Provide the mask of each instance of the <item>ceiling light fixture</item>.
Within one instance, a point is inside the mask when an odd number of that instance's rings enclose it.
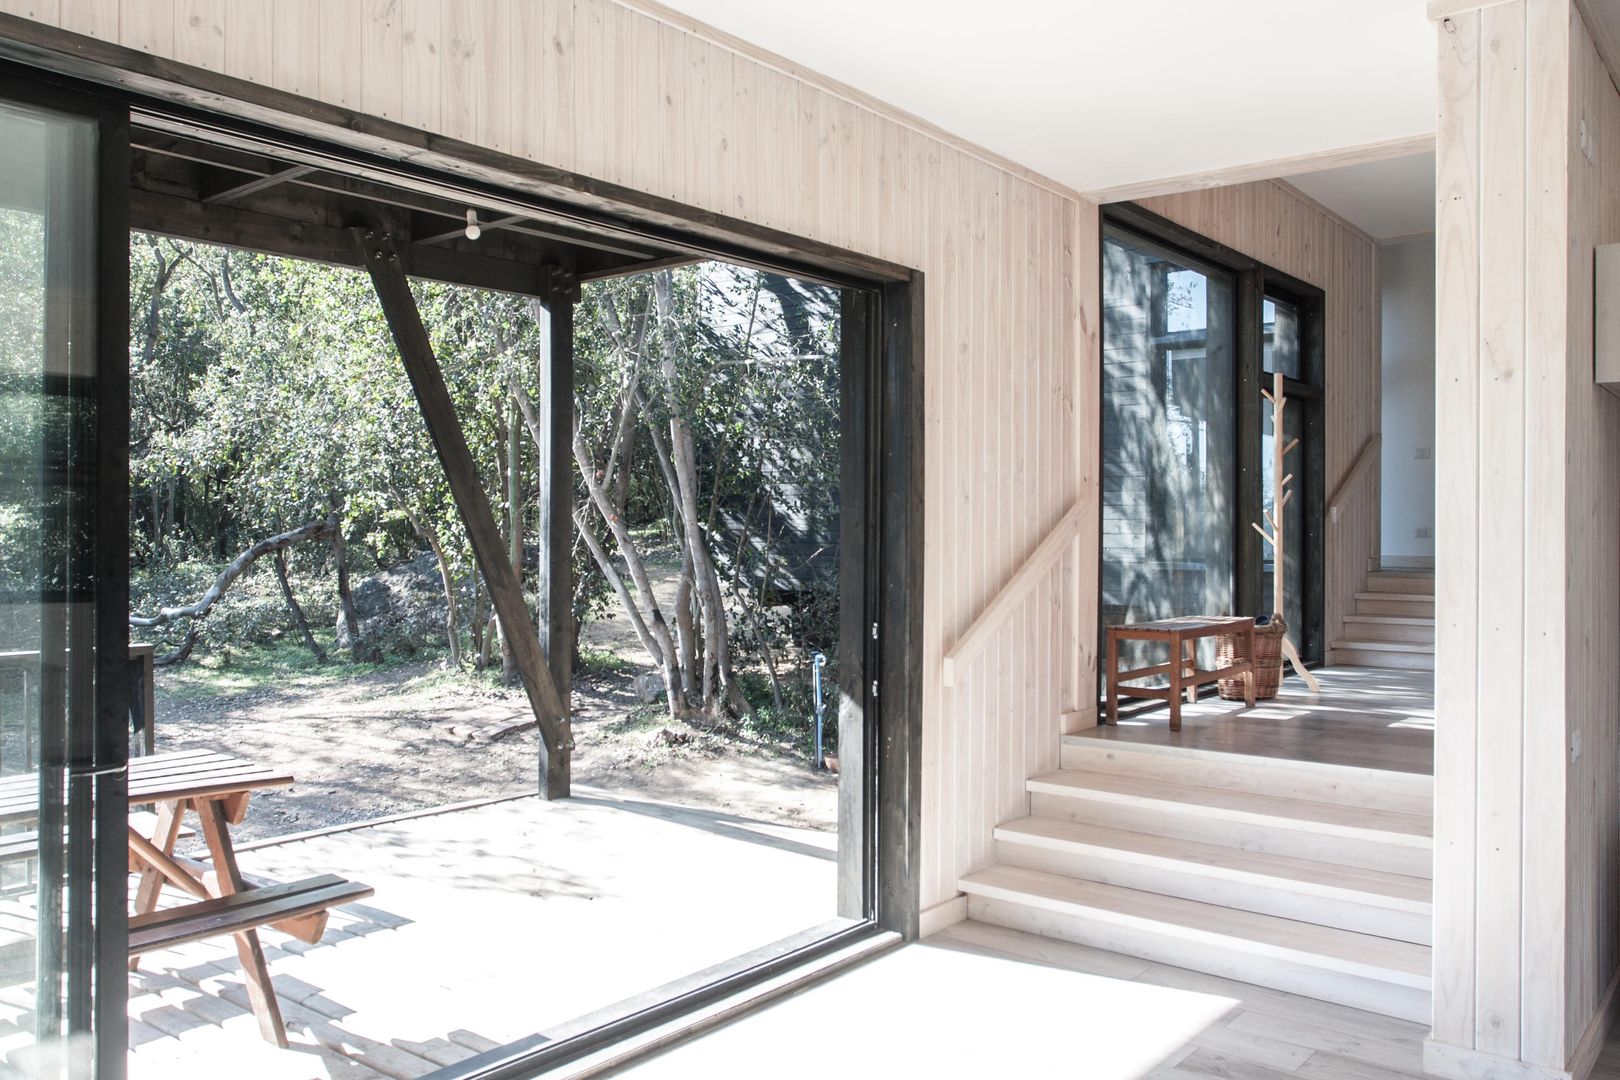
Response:
[[[465,235],[470,240],[477,240],[481,234],[481,229],[476,210],[469,208],[466,212],[466,222]]]

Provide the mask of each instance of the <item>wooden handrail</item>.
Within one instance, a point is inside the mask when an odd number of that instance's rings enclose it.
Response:
[[[1021,602],[1040,580],[1048,566],[1057,559],[1076,534],[1081,520],[1081,506],[1076,502],[1064,515],[1014,573],[968,628],[945,653],[942,666],[942,676],[945,687],[955,686],[955,667],[978,650],[992,630]]]
[[[1374,433],[1366,442],[1349,470],[1334,490],[1327,503],[1327,514],[1331,523],[1337,524],[1343,504],[1348,494],[1351,485],[1377,455],[1381,445],[1381,433]]]

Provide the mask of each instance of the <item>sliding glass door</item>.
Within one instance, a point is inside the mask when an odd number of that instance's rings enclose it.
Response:
[[[24,83],[0,83],[0,139],[8,158],[0,174],[0,1076],[121,1076],[124,1034],[125,761],[127,756],[122,560],[124,413],[123,257],[103,241],[101,199],[104,171],[119,167],[121,126],[96,106],[70,112],[74,99]]]

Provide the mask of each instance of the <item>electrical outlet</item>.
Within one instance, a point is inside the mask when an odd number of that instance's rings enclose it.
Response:
[[[1429,447],[1415,447],[1414,460],[1429,460],[1431,456],[1431,451]]]
[[[1415,529],[1415,538],[1420,539],[1432,539],[1433,532],[1432,527],[1426,526],[1420,526]]]

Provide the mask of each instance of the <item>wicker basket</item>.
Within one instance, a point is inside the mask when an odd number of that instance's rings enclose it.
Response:
[[[1280,615],[1274,613],[1267,624],[1257,624],[1254,635],[1255,659],[1255,696],[1257,700],[1274,698],[1278,692],[1283,670],[1281,643],[1287,631],[1287,625]],[[1243,660],[1243,638],[1237,635],[1221,636],[1217,642],[1217,665],[1221,666]],[[1220,697],[1227,700],[1245,700],[1244,680],[1240,677],[1219,679],[1218,686]]]

